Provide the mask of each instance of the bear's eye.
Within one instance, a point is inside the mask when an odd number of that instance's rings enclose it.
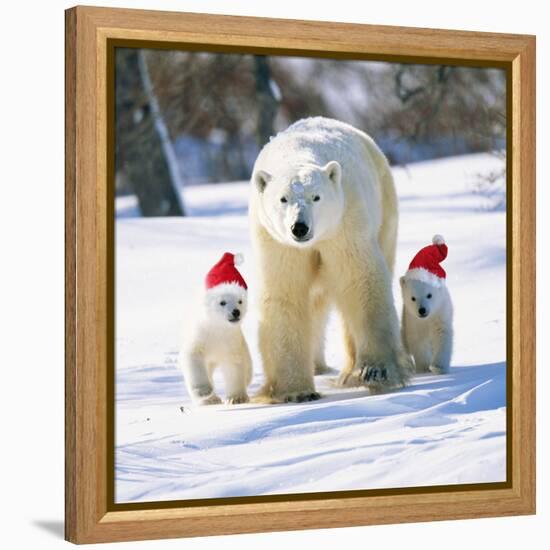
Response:
[[[225,306],[226,304],[226,302],[225,301],[221,301],[220,304],[221,306]]]
[[[238,304],[242,304],[242,300],[240,300],[239,299]]]
[[[286,203],[288,202],[286,196],[285,198],[284,196],[280,198],[280,202],[282,203]]]
[[[413,302],[417,300],[415,299],[417,298],[413,297],[411,298]]]
[[[427,293],[427,298],[430,299],[432,298],[432,294],[430,292],[428,295]]]
[[[320,196],[319,195],[315,195],[313,198],[314,203],[315,202],[318,202],[320,200]]]

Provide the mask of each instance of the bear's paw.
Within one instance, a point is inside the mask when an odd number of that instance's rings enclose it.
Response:
[[[365,361],[360,371],[360,376],[364,383],[373,394],[382,393],[391,389],[404,387],[408,380],[408,370],[405,365],[396,365],[391,362],[379,362]]]
[[[219,397],[219,396],[214,393],[212,393],[209,395],[201,398],[198,402],[199,405],[217,405],[222,403],[222,401]]]
[[[290,393],[284,396],[284,402],[289,403],[300,403],[314,401],[321,399],[321,394],[315,391],[306,391],[304,392],[296,392]]]
[[[237,395],[228,397],[226,401],[226,404],[230,405],[234,405],[247,403],[250,401],[248,395],[246,394],[242,394],[244,395]]]
[[[434,374],[439,375],[448,373],[448,368],[444,367],[445,366],[434,365],[430,365],[429,367],[429,371]]]

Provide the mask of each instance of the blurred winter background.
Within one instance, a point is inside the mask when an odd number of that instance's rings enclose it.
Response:
[[[433,65],[416,65],[309,58],[238,55],[116,48],[116,196],[135,195],[142,216],[189,215],[180,189],[200,184],[247,180],[257,154],[270,137],[300,118],[321,115],[345,121],[365,131],[375,139],[394,166],[432,159],[488,151],[502,159],[499,167],[480,175],[472,184],[487,201],[479,203],[492,208],[504,208],[504,155],[506,135],[506,97],[505,74],[503,70]]]
[[[116,54],[116,494],[117,502],[146,501],[504,481],[506,476],[506,79],[504,71],[494,69],[287,57],[117,49]],[[315,378],[323,397],[318,403],[192,408],[176,363],[183,321],[190,313],[190,296],[200,289],[205,274],[225,251],[245,253],[241,270],[249,286],[250,308],[242,326],[253,356],[254,378],[249,392],[253,396],[264,380],[257,346],[256,275],[247,222],[248,182],[257,153],[270,137],[299,118],[321,115],[344,120],[372,135],[392,163],[400,210],[396,273],[402,274],[419,248],[429,243],[434,233],[445,235],[450,253],[444,265],[455,308],[455,350],[449,375],[419,375],[406,389],[372,397],[365,388],[341,389],[332,382],[343,360],[338,317],[331,316],[326,337],[326,360],[335,372]],[[395,307],[402,308],[398,284],[394,283]]]

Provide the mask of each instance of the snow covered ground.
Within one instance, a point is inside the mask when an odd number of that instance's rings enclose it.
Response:
[[[116,502],[171,500],[288,493],[505,481],[506,475],[506,330],[505,213],[485,210],[482,197],[472,191],[477,174],[490,171],[498,160],[486,155],[473,155],[416,164],[394,170],[400,205],[400,220],[396,274],[403,274],[414,254],[438,232],[446,236],[450,254],[444,264],[455,309],[455,350],[450,375],[418,375],[405,390],[371,397],[365,388],[340,389],[333,385],[334,374],[315,377],[324,399],[313,403],[264,406],[259,405],[192,407],[176,365],[179,337],[190,293],[225,250],[245,253],[245,264],[239,268],[250,286],[249,311],[243,326],[253,356],[255,373],[249,393],[254,394],[263,382],[257,344],[254,287],[254,258],[250,246],[247,223],[247,183],[195,186],[185,190],[185,199],[193,217],[177,219],[138,219],[132,197],[117,199],[116,250]],[[327,332],[327,363],[339,369],[342,355],[337,319],[332,317]],[[400,313],[401,299],[396,277],[394,288],[396,305]]]

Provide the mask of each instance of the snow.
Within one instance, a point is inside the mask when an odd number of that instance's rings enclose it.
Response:
[[[243,252],[246,262],[239,268],[250,286],[249,311],[242,325],[251,350],[255,372],[249,394],[257,392],[263,380],[257,344],[254,258],[249,242],[247,216],[248,183],[237,183],[195,186],[185,189],[185,200],[192,217],[155,219],[131,217],[140,211],[129,196],[117,201],[116,249],[116,502],[172,500],[287,493],[496,482],[506,480],[506,331],[505,212],[488,211],[472,185],[479,173],[493,171],[499,160],[489,155],[472,155],[415,164],[394,170],[400,206],[400,219],[396,275],[404,273],[413,255],[437,233],[443,234],[450,249],[444,266],[455,309],[455,350],[449,375],[417,375],[406,389],[382,395],[372,395],[364,388],[337,388],[334,383],[335,373],[315,377],[322,400],[304,404],[192,407],[176,363],[180,332],[190,303],[189,294],[224,251]],[[327,362],[338,369],[342,363],[339,326],[334,315],[327,330]],[[397,276],[394,285],[396,308],[402,309]]]

